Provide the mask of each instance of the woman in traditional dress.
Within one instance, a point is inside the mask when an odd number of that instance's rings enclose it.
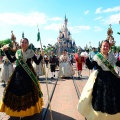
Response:
[[[1,79],[4,83],[4,88],[6,84],[7,83],[9,78],[11,75],[13,71],[14,70],[13,65],[8,59],[5,55],[2,60],[1,74]]]
[[[38,66],[33,60],[32,66],[33,64],[33,67],[35,70],[37,74],[38,80],[39,78],[39,76],[43,76],[45,71],[44,72],[43,65],[43,59]],[[39,58],[39,57],[42,55],[38,53],[41,51],[38,50],[37,49],[35,54],[38,60]]]
[[[42,57],[41,55],[37,61],[37,59],[32,49],[28,49],[29,42],[27,38],[23,38],[20,43],[21,45],[21,49],[17,50],[15,56],[12,58],[9,54],[7,48],[4,48],[3,46],[6,55],[10,61],[11,62],[12,62],[16,61],[16,65],[15,69],[8,82],[4,91],[2,101],[0,104],[0,112],[4,112],[8,115],[10,116],[21,117],[29,116],[33,115],[37,113],[40,113],[42,108],[43,102],[42,96],[43,96],[41,91],[39,82],[37,78],[37,76],[32,66],[31,61],[31,60],[35,61],[36,64],[39,64],[42,59]]]
[[[84,116],[87,120],[120,120],[120,79],[114,69],[114,65],[120,66],[120,62],[116,60],[116,59],[113,54],[109,52],[110,48],[110,45],[107,39],[101,43],[101,52],[96,54],[93,58],[93,59],[91,62],[88,57],[86,60],[86,64],[89,69],[93,69],[94,66],[96,66],[97,70],[93,71],[90,76],[83,90],[77,107],[80,114]]]
[[[70,77],[74,75],[75,73],[75,71],[73,69],[72,65],[71,65],[69,57],[67,53],[67,50],[64,50],[62,55],[60,57],[59,62],[60,60],[59,67],[59,76],[62,77]]]

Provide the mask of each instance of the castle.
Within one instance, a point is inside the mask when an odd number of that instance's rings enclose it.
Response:
[[[57,39],[57,44],[56,42],[55,46],[57,49],[57,53],[61,54],[64,49],[65,51],[65,49],[70,53],[71,53],[75,52],[76,46],[75,41],[72,40],[71,34],[67,27],[68,19],[66,18],[66,14],[65,16],[64,23],[59,30],[59,35]]]

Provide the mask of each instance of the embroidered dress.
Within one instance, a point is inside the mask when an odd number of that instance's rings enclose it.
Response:
[[[93,57],[93,61],[91,61],[88,59],[86,59],[86,64],[90,70],[91,69],[95,66],[98,69],[93,72],[91,74],[82,92],[77,108],[81,115],[82,115],[88,120],[120,120],[120,79],[117,75],[114,70],[114,65],[120,66],[120,62],[116,60],[113,54],[109,52],[108,56],[108,60],[103,57],[99,56],[101,54],[97,54]]]
[[[39,64],[42,59],[42,57],[41,57],[37,60],[36,56],[34,54],[33,50],[29,49],[27,51],[22,54],[20,50],[17,51],[15,57],[11,58],[7,51],[5,51],[6,55],[11,62],[17,61],[16,62],[16,66],[14,71],[12,75],[9,79],[8,83],[4,91],[2,100],[0,104],[0,112],[5,112],[7,115],[12,116],[21,117],[30,116],[41,112],[42,107],[43,103],[42,94],[40,87],[40,85],[37,79],[37,76],[33,68],[31,63],[31,59],[37,63],[35,64]],[[19,53],[21,54],[18,54]]]
[[[74,75],[75,73],[75,72],[70,64],[70,61],[68,55],[61,55],[60,58],[59,71],[60,78],[61,77],[70,77]]]
[[[13,71],[14,70],[13,65],[8,59],[5,55],[2,60],[1,74],[1,80],[3,80],[6,84]]]

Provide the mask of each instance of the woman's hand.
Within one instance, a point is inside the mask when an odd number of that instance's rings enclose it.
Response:
[[[8,50],[9,44],[4,45],[2,48],[0,48],[3,52],[4,51]]]

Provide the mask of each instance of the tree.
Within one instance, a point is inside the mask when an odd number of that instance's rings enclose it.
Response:
[[[33,50],[34,52],[36,48],[35,47],[31,42],[28,48]]]
[[[116,50],[119,52],[120,52],[120,46],[117,46]]]
[[[112,52],[116,52],[117,49],[116,46],[112,46],[111,49]]]

